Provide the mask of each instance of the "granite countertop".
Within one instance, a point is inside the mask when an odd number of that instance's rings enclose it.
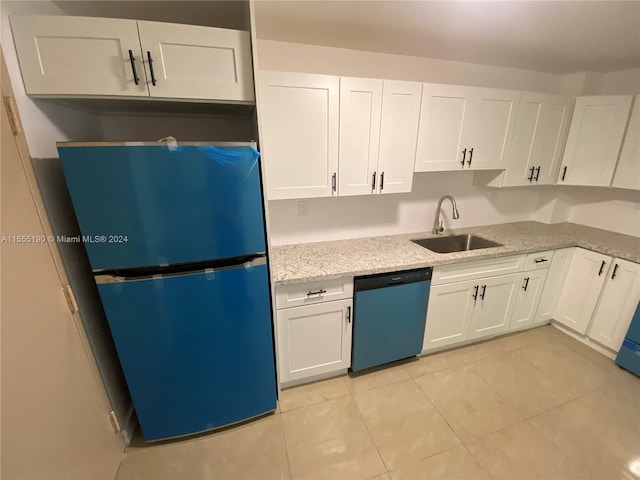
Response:
[[[411,239],[434,237],[429,231],[397,235],[279,246],[272,247],[270,254],[272,275],[276,286],[336,278],[387,272],[447,264],[576,246],[640,264],[640,238],[599,229],[570,223],[548,224],[530,221],[446,230],[445,235],[471,233],[502,244],[503,246],[476,250],[444,254],[433,252],[411,242]]]

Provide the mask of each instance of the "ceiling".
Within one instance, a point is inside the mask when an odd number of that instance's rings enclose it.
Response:
[[[640,66],[640,1],[491,1],[325,0],[289,1],[256,0],[256,25],[258,38],[319,45],[509,67],[560,74],[567,74],[582,71],[608,72]]]

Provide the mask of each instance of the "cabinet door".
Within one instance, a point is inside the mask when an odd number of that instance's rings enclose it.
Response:
[[[280,382],[284,383],[330,372],[348,369],[351,361],[351,336],[352,326],[351,319],[352,299],[342,300],[277,310],[278,338],[278,358]]]
[[[463,153],[462,138],[463,126],[469,114],[470,104],[474,89],[470,87],[430,84],[423,84],[415,169],[416,172],[461,170],[467,164],[463,162]]]
[[[436,348],[464,341],[468,338],[471,318],[473,312],[476,281],[467,281],[433,286],[430,290],[423,347],[423,352]]]
[[[378,191],[379,181],[377,176],[383,82],[382,80],[359,78],[349,78],[341,77],[340,82],[340,125],[339,148],[339,196],[360,195],[370,194]]]
[[[568,128],[572,99],[568,97],[526,92],[521,96],[511,149],[509,155],[508,165],[505,175],[503,186],[514,186],[536,184],[553,184],[557,176],[557,171]]]
[[[560,294],[554,317],[556,321],[582,334],[586,332],[589,323],[605,280],[611,261],[610,257],[586,250],[576,248],[572,257],[565,281]]]
[[[621,152],[612,183],[612,187],[640,190],[640,96],[636,96],[634,105]]]
[[[398,193],[411,191],[415,159],[421,95],[421,84],[413,82],[391,81],[385,80],[383,88],[382,109],[380,135],[378,174],[380,178],[378,185],[379,193]]]
[[[520,285],[521,274],[512,274],[493,277],[479,280],[479,291],[471,322],[469,335],[470,339],[496,335],[508,329],[517,294],[517,289]]]
[[[640,299],[640,265],[619,259],[615,259],[604,286],[603,291],[595,312],[588,336],[599,343],[618,352]]]
[[[560,294],[566,278],[573,253],[576,248],[570,248],[560,249],[555,251],[548,271],[547,276],[539,303],[535,318],[534,323],[544,323],[550,321],[554,316],[554,311],[560,297]]]
[[[154,97],[204,99],[249,102],[254,102],[253,77],[252,73],[250,36],[249,32],[229,29],[144,21],[137,21],[147,75],[147,79],[150,95]]]
[[[538,270],[528,271],[522,274],[520,286],[518,291],[513,312],[511,318],[509,330],[515,330],[527,327],[533,323],[546,280],[547,276],[547,269],[542,269]]]
[[[11,23],[16,47],[26,91],[30,95],[78,95],[149,96],[146,81],[137,29],[136,20],[130,20],[63,16],[11,16]],[[137,71],[135,79],[133,68]]]
[[[577,98],[558,179],[558,184],[575,185],[608,186],[611,184],[612,178],[626,126],[632,99],[631,95],[619,96],[589,96]]]
[[[266,173],[267,196],[269,200],[320,197],[330,197],[337,194],[338,143],[339,81],[337,76],[261,71],[259,75],[260,81],[260,98],[258,110],[261,127],[261,147]]]
[[[502,90],[477,88],[474,94],[469,120],[465,122],[463,133],[463,148],[467,147],[467,163],[470,168],[475,170],[488,169],[505,169],[507,165],[507,158],[513,136],[515,121],[520,95],[519,91]]]

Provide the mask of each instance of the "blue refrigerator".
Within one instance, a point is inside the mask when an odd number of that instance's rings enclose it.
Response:
[[[149,441],[177,437],[231,424],[276,410],[276,379],[259,155],[252,144],[187,144],[176,146],[154,143],[58,143],[58,149],[67,184],[96,283],[145,440]]]
[[[623,368],[631,372],[640,377],[640,302],[636,309],[628,330],[616,358],[616,363]]]

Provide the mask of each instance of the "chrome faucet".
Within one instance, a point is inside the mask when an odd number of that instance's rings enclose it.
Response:
[[[453,219],[459,219],[459,213],[456,204],[455,200],[452,196],[448,195],[443,195],[439,200],[437,206],[432,233],[437,235],[444,231],[443,223],[440,219],[442,201],[448,198],[451,202],[453,207]]]

